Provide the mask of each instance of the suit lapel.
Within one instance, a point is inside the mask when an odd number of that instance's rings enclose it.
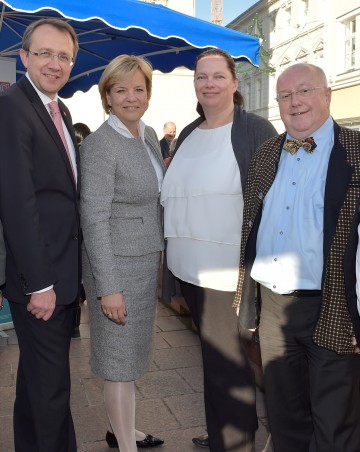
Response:
[[[339,140],[339,126],[334,123],[334,145],[330,156],[325,187],[324,206],[324,245],[323,249],[324,253],[324,264],[326,261],[338,222],[338,218],[350,185],[354,169],[347,161],[347,153],[345,149],[341,144]]]
[[[149,133],[149,131],[148,127],[146,127],[145,132],[145,140],[146,142],[149,146],[151,151],[155,156],[159,163],[163,171],[164,174],[166,170],[166,168],[164,162],[159,145],[157,138],[153,137],[151,133]]]
[[[77,192],[80,188],[80,159],[79,148],[77,144],[71,119],[69,111],[62,101],[59,98],[58,101],[62,118],[68,130],[74,146],[77,176]],[[72,170],[66,151],[62,145],[62,149],[64,149],[66,157],[67,168],[71,173],[72,179],[74,183]]]
[[[26,94],[38,116],[45,126],[53,139],[64,163],[68,174],[71,180],[75,190],[76,190],[74,178],[68,156],[60,136],[52,119],[43,103],[31,84],[28,79],[24,76],[17,84],[23,91]],[[70,118],[67,118],[68,114],[64,115],[64,104],[60,101],[59,103],[62,116],[74,143],[74,138]],[[78,148],[74,145],[76,150]]]

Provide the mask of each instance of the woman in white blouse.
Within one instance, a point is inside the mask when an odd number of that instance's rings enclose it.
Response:
[[[196,62],[194,82],[200,117],[183,130],[178,139],[173,159],[164,179],[161,197],[161,202],[165,209],[165,237],[167,241],[167,261],[169,269],[179,280],[182,293],[188,305],[200,337],[203,359],[205,408],[210,451],[251,451],[257,426],[254,377],[238,334],[236,314],[232,307],[238,276],[243,204],[243,193],[250,158],[261,143],[272,136],[276,135],[276,131],[268,121],[242,109],[243,100],[238,88],[234,62],[230,55],[218,48],[201,53]],[[196,445],[200,438],[193,438]]]

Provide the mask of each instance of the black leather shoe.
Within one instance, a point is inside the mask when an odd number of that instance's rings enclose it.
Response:
[[[110,449],[111,448],[118,448],[118,443],[115,434],[109,431],[107,431],[106,436],[106,441]]]
[[[209,447],[209,445],[208,434],[205,434],[199,437],[192,438],[192,441],[196,446],[206,448],[204,447]]]
[[[149,434],[147,434],[144,440],[138,441],[136,441],[137,447],[142,448],[149,448],[158,446],[164,443],[164,441],[160,439]],[[118,448],[118,443],[115,434],[109,431],[107,431],[106,435],[106,439],[105,437],[107,443],[110,448]]]
[[[149,448],[158,446],[163,444],[165,442],[159,438],[153,436],[147,433],[145,439],[140,441],[136,441],[137,447],[142,448]]]

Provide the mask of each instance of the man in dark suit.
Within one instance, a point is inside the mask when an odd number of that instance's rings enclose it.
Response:
[[[161,152],[164,160],[170,156],[169,149],[170,149],[170,145],[173,139],[175,138],[176,134],[176,125],[172,122],[168,122],[164,124],[163,133],[164,131],[164,136],[160,141]]]
[[[358,237],[360,186],[360,133],[340,127],[330,116],[331,89],[327,85],[325,74],[319,67],[309,64],[297,64],[285,70],[277,80],[277,97],[281,116],[287,132],[269,140],[260,147],[251,163],[244,198],[244,214],[238,287],[234,307],[239,308],[240,323],[248,329],[256,328],[256,313],[260,308],[254,301],[254,286],[257,281],[261,301],[260,325],[259,330],[269,423],[275,450],[279,452],[306,452],[311,451],[354,452],[360,450],[360,358],[359,354],[360,332],[360,318],[357,311],[355,260]]]
[[[20,452],[77,452],[76,439],[69,405],[70,393],[69,349],[80,284],[80,243],[78,201],[79,188],[78,163],[78,152],[69,111],[57,97],[57,93],[68,80],[78,48],[77,37],[72,27],[62,20],[44,19],[31,24],[24,33],[20,57],[28,73],[0,97],[0,133],[1,139],[0,162],[0,209],[7,254],[5,295],[9,302],[20,350],[14,411],[15,451]]]

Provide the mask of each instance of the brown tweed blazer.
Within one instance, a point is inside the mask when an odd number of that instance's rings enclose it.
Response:
[[[355,334],[360,344],[360,319],[356,306],[356,290],[355,259],[358,240],[357,229],[360,219],[359,210],[360,188],[360,132],[340,127],[334,121],[334,145],[330,157],[325,189],[324,212],[323,274],[322,281],[322,305],[317,325],[314,332],[314,340],[318,345],[341,354],[354,352],[354,348],[351,344],[351,336]],[[248,329],[257,326],[260,309],[255,298],[255,283],[250,277],[251,268],[255,258],[257,233],[261,218],[263,200],[275,178],[282,147],[286,134],[284,133],[277,137],[269,139],[259,149],[251,161],[244,198],[244,213],[241,248],[239,278],[234,304],[235,309],[240,307],[239,318],[240,324]]]

